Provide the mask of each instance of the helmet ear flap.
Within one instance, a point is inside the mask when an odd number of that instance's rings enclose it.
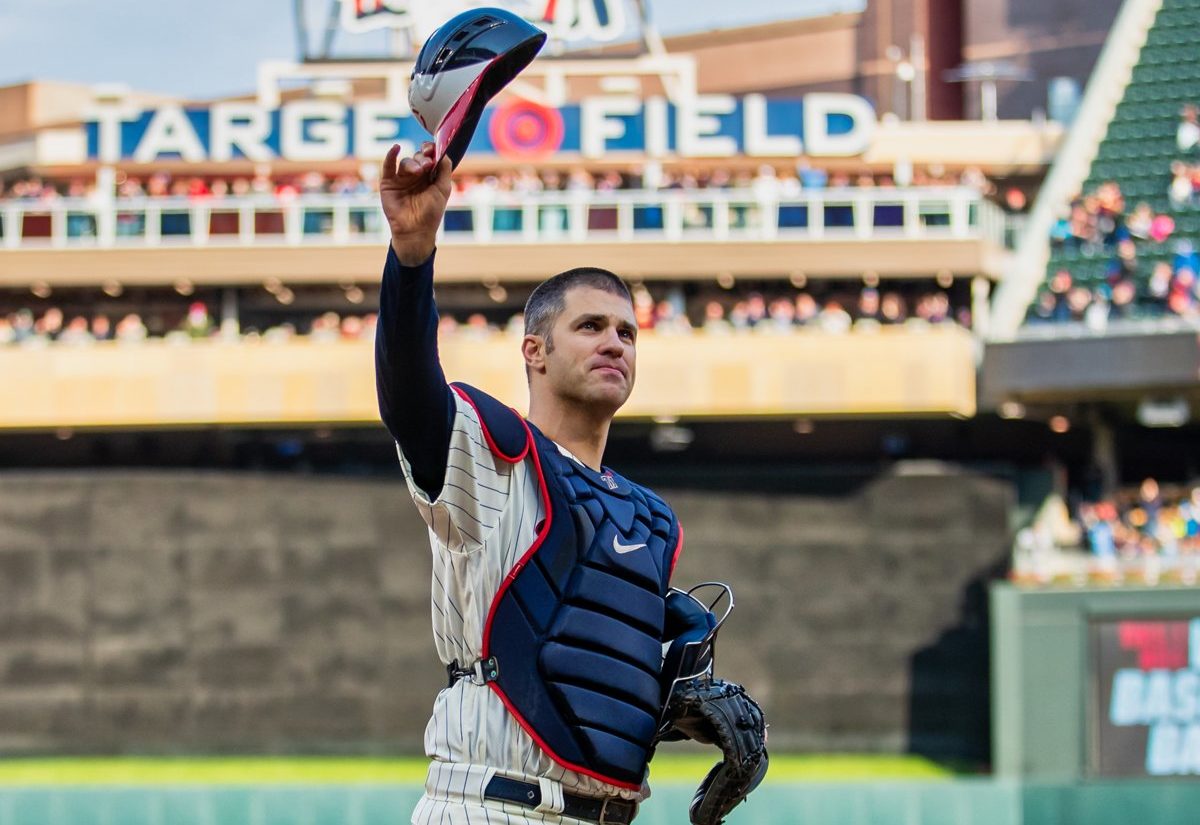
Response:
[[[663,695],[663,707],[676,682],[704,674],[711,670],[713,662],[713,643],[719,620],[702,602],[682,591],[673,588],[666,597],[666,610],[664,638],[670,642],[665,653],[660,684]]]

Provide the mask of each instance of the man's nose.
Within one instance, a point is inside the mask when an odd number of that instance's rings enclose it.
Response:
[[[611,354],[623,355],[624,351],[624,344],[621,339],[618,331],[614,328],[610,327],[605,332],[600,341],[600,351],[604,353]]]

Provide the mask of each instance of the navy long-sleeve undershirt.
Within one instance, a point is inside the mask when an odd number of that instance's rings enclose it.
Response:
[[[376,382],[381,417],[411,467],[413,480],[434,501],[443,488],[456,406],[453,392],[448,385],[439,361],[437,342],[438,315],[433,292],[433,254],[422,264],[412,267],[402,265],[389,245],[382,278],[375,344]]]

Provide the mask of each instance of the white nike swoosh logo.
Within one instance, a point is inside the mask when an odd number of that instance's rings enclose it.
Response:
[[[645,547],[647,546],[645,543],[626,545],[621,544],[617,536],[614,535],[613,540],[613,549],[618,554],[626,554]]]

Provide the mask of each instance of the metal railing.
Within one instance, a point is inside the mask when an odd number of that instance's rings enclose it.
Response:
[[[453,198],[441,229],[441,243],[505,243],[682,241],[750,241],[843,239],[868,240],[923,239],[986,240],[1002,247],[1007,225],[1004,213],[970,188],[897,188],[827,189],[779,199],[760,199],[750,190],[693,190],[525,193],[493,192],[485,198],[471,195]],[[96,247],[107,248],[287,245],[346,245],[386,241],[388,231],[375,194],[351,195],[304,195],[285,200],[270,196],[207,198],[60,199],[47,202],[13,200],[0,202],[0,249]]]

